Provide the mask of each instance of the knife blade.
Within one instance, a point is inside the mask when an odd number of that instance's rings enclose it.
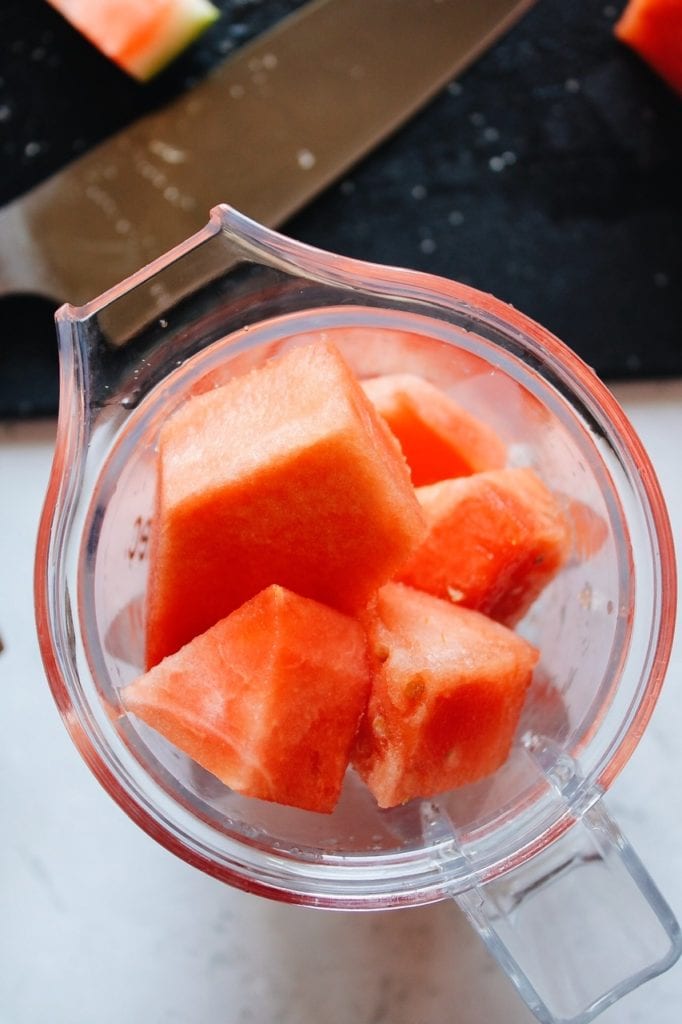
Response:
[[[194,88],[159,111],[145,117],[103,143],[0,211],[0,295],[31,292],[62,302],[83,303],[124,278],[202,227],[209,208],[224,201],[265,225],[278,226],[392,132],[509,27],[532,4],[530,0],[313,0],[238,52]]]

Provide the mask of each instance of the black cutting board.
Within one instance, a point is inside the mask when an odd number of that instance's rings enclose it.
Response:
[[[351,256],[421,269],[467,282],[507,300],[553,330],[607,379],[682,375],[682,101],[612,36],[612,27],[624,3],[540,1],[521,22],[415,119],[283,228],[292,237]],[[295,0],[218,0],[223,16],[199,42],[151,85],[138,85],[109,63],[41,0],[3,0],[0,9],[0,204],[11,200],[97,142],[190,86],[233,50],[301,4]],[[44,331],[45,308],[41,302],[14,299],[0,302],[0,416],[52,414],[57,402],[55,343],[52,330]]]

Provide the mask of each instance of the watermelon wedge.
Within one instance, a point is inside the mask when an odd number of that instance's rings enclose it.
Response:
[[[534,648],[507,628],[474,611],[462,608],[397,583],[382,587],[367,622],[372,681],[368,710],[361,723],[351,759],[381,807],[392,807],[418,797],[428,797],[480,779],[494,772],[507,758],[538,654]]]
[[[412,374],[390,374],[362,381],[365,392],[398,440],[411,471],[412,481],[416,487],[489,469],[501,468],[506,463],[506,447],[492,429],[459,406],[446,394],[424,379]]]
[[[428,523],[428,535],[400,573],[399,579],[412,586],[466,607],[478,610],[508,625],[513,625],[521,618],[564,563],[568,551],[569,529],[558,502],[533,470],[525,468],[509,468],[446,481],[417,489],[417,494]]]
[[[69,22],[103,53],[133,77],[145,82],[159,72],[219,17],[219,10],[208,0],[48,0]]]
[[[123,707],[147,723],[228,786],[248,796],[320,812],[330,812],[337,802],[359,721],[368,699],[369,675],[364,633],[358,622],[338,612],[273,585],[121,691]]]
[[[677,92],[682,96],[682,0],[630,0],[614,29],[615,35],[633,50],[645,61]]]
[[[400,449],[336,349],[328,343],[298,347],[217,389],[189,399],[161,429],[157,467],[157,494],[147,597],[146,662],[149,667],[175,651],[273,582],[349,613],[361,611],[377,588],[393,577],[425,535],[425,522]]]

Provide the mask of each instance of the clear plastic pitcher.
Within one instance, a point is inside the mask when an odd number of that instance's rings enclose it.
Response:
[[[548,332],[510,307],[471,288],[411,271],[374,266],[307,248],[220,206],[205,229],[127,281],[80,309],[64,306],[57,315],[61,365],[61,395],[56,453],[38,539],[35,582],[38,630],[44,663],[55,699],[74,742],[106,790],[144,830],[186,861],[235,887],[292,903],[343,909],[385,909],[451,898],[461,907],[541,1022],[587,1022],[624,993],[671,966],[680,954],[680,931],[667,905],[605,808],[601,798],[632,752],[653,711],[669,658],[675,611],[675,567],[669,522],[651,464],[620,407],[587,366]],[[161,423],[189,396],[226,381],[279,352],[322,335],[334,340],[360,377],[407,370],[431,380],[500,432],[509,443],[512,463],[533,466],[562,500],[574,534],[571,559],[519,626],[542,653],[510,759],[493,777],[456,791],[382,812],[351,770],[335,813],[325,816],[249,799],[232,792],[140,722],[121,713],[118,691],[141,672],[149,532],[153,513],[155,445]]]

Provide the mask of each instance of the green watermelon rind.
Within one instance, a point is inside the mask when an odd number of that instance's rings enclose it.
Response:
[[[163,70],[220,17],[220,11],[208,0],[182,0],[175,12],[176,20],[168,28],[163,39],[160,39],[153,51],[147,51],[138,63],[132,60],[124,67],[127,72],[142,82],[149,81]]]

